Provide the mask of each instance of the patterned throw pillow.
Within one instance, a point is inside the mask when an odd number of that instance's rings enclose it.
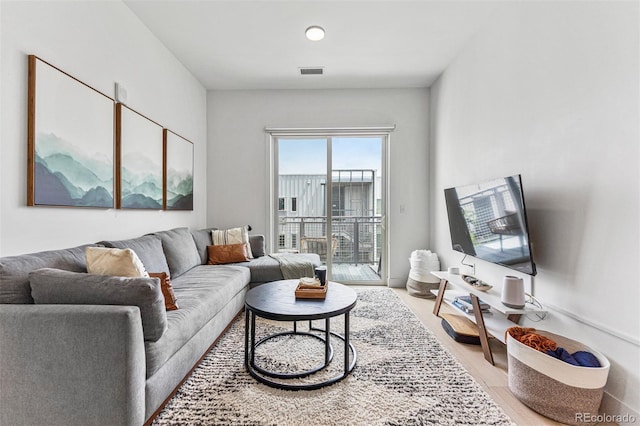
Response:
[[[149,273],[150,278],[159,278],[162,292],[165,302],[165,307],[167,311],[178,310],[179,308],[176,297],[173,290],[170,279],[166,272],[161,272],[157,273]]]
[[[246,244],[247,256],[250,259],[254,259],[249,242],[248,227],[243,225],[242,227],[232,228],[224,230],[211,230],[213,246],[214,245]]]
[[[208,264],[215,265],[233,263],[248,261],[247,250],[247,245],[242,243],[238,244],[216,245],[208,246]]]
[[[134,251],[128,248],[124,249],[96,247],[87,247],[85,253],[87,269],[88,273],[100,275],[118,276],[127,277],[149,277],[143,264]]]

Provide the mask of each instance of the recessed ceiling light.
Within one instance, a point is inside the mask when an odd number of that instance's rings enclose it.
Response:
[[[305,34],[308,39],[312,41],[318,41],[323,39],[325,34],[325,32],[323,28],[319,26],[311,26],[306,29]]]

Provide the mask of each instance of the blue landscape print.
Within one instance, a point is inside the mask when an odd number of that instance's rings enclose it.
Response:
[[[135,209],[162,209],[163,201],[163,186],[162,182],[163,176],[163,127],[119,103],[116,108],[120,115],[120,124],[121,128],[119,145],[120,165],[120,207]]]
[[[166,206],[167,210],[193,210],[193,144],[187,140],[177,135],[170,131],[166,131],[167,151],[167,192],[166,196],[167,201]]]
[[[186,210],[193,210],[193,178],[191,173],[184,171],[180,171],[173,169],[168,170],[167,187],[167,209]]]
[[[163,200],[162,177],[162,165],[153,161],[146,154],[133,152],[123,156],[121,171],[121,208],[153,209],[161,209]],[[159,148],[158,153],[161,161],[162,152]]]
[[[33,130],[29,134],[29,182],[28,205],[65,206],[114,208],[114,103],[112,99],[34,56],[29,55],[29,128]]]
[[[41,205],[100,207],[109,208],[113,207],[113,159],[105,155],[79,147],[57,136],[53,133],[38,133],[36,138],[35,161],[35,203]]]

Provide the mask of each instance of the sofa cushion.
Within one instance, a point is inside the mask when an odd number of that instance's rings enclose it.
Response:
[[[164,298],[165,304],[165,308],[167,311],[171,310],[175,310],[179,309],[173,288],[171,282],[170,278],[166,272],[154,273],[152,272],[148,275],[153,278],[158,278],[160,283],[162,293]]]
[[[205,228],[207,229],[192,230],[191,233],[201,260],[201,264],[207,264],[208,258],[208,254],[207,247],[212,244],[212,240],[211,231],[217,228]]]
[[[160,238],[153,235],[146,235],[135,239],[108,241],[101,241],[99,244],[109,247],[124,249],[129,248],[133,250],[142,262],[147,271],[171,273],[165,256]]]
[[[212,238],[212,244],[217,245],[238,244],[243,243],[247,245],[247,254],[250,260],[254,257],[251,251],[251,246],[249,241],[248,226],[243,226],[239,227],[223,230],[211,230]]]
[[[144,266],[134,251],[128,248],[124,249],[100,247],[88,247],[85,252],[88,273],[100,275],[131,277],[149,277]]]
[[[172,280],[197,265],[201,265],[201,259],[196,247],[194,240],[187,227],[154,233],[154,235],[161,239],[163,249],[171,274]]]
[[[43,268],[30,273],[29,277],[32,290],[32,296],[36,304],[74,304],[97,305],[118,305],[139,306],[141,316],[144,339],[150,341],[158,341],[167,328],[167,319],[163,297],[158,280],[153,278],[140,278],[108,276],[65,271],[51,268]]]
[[[246,244],[230,244],[226,245],[214,245],[208,246],[208,264],[213,265],[235,263],[248,261],[247,254],[247,248]]]
[[[0,258],[0,304],[31,304],[33,301],[29,280],[29,273],[34,270],[47,267],[60,269],[77,272],[86,272],[85,251],[86,247],[95,247],[98,245],[84,245],[73,248],[64,249],[5,257]]]
[[[166,312],[169,328],[157,342],[146,342],[147,378],[151,377],[170,358],[206,324],[216,315],[239,293],[245,290],[248,284],[250,276],[249,270],[244,267],[228,265],[198,265],[177,278],[171,279],[175,294],[180,304],[180,310]]]
[[[265,256],[265,239],[264,235],[258,234],[256,235],[249,235],[249,241],[251,248],[252,253],[255,258]]]

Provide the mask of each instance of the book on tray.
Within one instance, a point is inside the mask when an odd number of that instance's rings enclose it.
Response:
[[[471,301],[471,296],[459,296],[454,299],[452,303],[454,306],[466,313],[473,313],[473,305]],[[491,306],[481,300],[479,300],[480,307],[483,312],[489,312]]]

